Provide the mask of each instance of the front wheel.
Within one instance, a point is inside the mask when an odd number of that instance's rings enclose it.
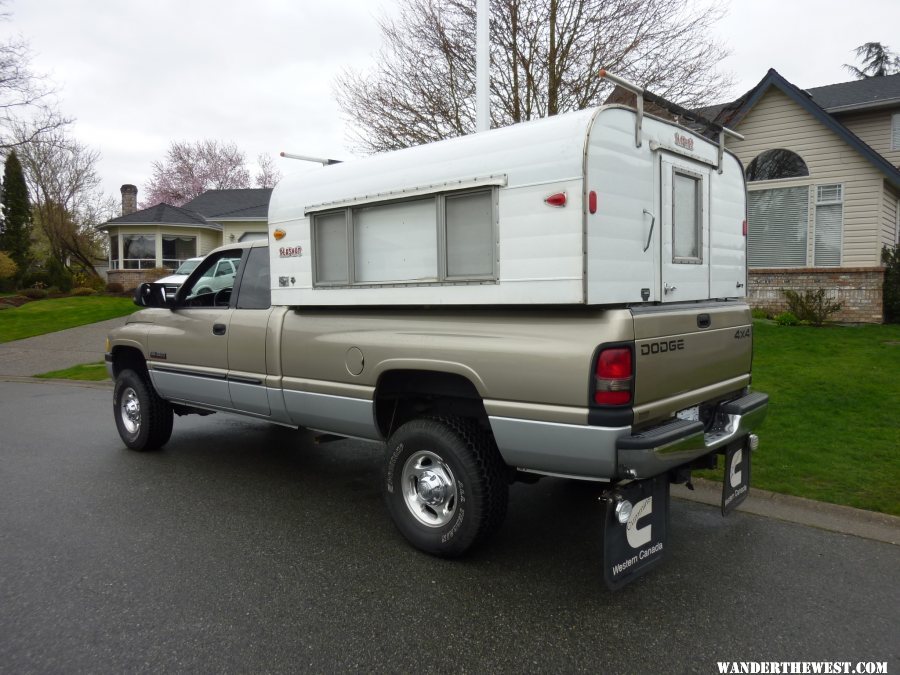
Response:
[[[119,374],[116,380],[114,392],[114,410],[116,425],[121,438],[127,447],[138,451],[158,449],[168,441],[172,433],[173,421],[173,411],[171,405],[157,394],[150,383],[136,371],[126,369]]]
[[[473,422],[459,418],[416,419],[405,424],[390,438],[385,458],[383,487],[386,503],[395,525],[411,544],[422,551],[442,557],[456,557],[489,537],[502,523],[507,508],[508,490],[504,465],[491,436]]]

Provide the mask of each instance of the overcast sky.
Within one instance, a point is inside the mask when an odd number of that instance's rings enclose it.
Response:
[[[297,161],[277,158],[279,150],[348,160],[353,156],[348,139],[350,123],[342,118],[332,92],[334,77],[346,67],[367,68],[381,47],[377,18],[394,10],[392,0],[256,0],[239,4],[214,0],[156,0],[149,2],[114,0],[8,0],[6,8],[12,20],[0,26],[2,34],[17,33],[31,42],[34,69],[49,74],[59,87],[62,112],[77,119],[73,132],[81,142],[101,152],[100,172],[105,190],[118,198],[120,184],[135,183],[143,193],[154,160],[162,159],[171,140],[233,140],[247,155],[251,168],[258,153],[271,153],[284,173],[299,169]],[[755,85],[771,66],[799,87],[806,88],[851,80],[842,63],[856,63],[851,49],[867,41],[879,41],[900,52],[900,0],[730,0],[729,13],[710,37],[725,42],[733,53],[721,66],[736,77],[733,98]]]

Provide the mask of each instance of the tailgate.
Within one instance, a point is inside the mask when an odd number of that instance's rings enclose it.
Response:
[[[670,417],[677,411],[721,398],[739,391],[749,385],[752,354],[752,325],[749,307],[743,301],[731,301],[632,308],[635,338],[635,374],[634,423],[640,424]]]

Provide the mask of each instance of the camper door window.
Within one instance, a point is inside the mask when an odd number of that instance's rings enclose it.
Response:
[[[702,261],[702,214],[701,210],[702,176],[677,169],[673,174],[673,263],[698,263]]]

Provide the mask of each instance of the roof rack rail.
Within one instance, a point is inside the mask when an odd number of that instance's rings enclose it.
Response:
[[[601,78],[606,79],[635,94],[637,112],[635,126],[635,143],[637,148],[642,146],[642,120],[644,112],[644,100],[652,103],[680,117],[699,124],[718,135],[718,154],[717,169],[720,174],[723,170],[722,165],[724,153],[726,135],[731,136],[739,140],[743,140],[744,136],[728,128],[645,89],[621,77],[602,69],[598,72]]]

